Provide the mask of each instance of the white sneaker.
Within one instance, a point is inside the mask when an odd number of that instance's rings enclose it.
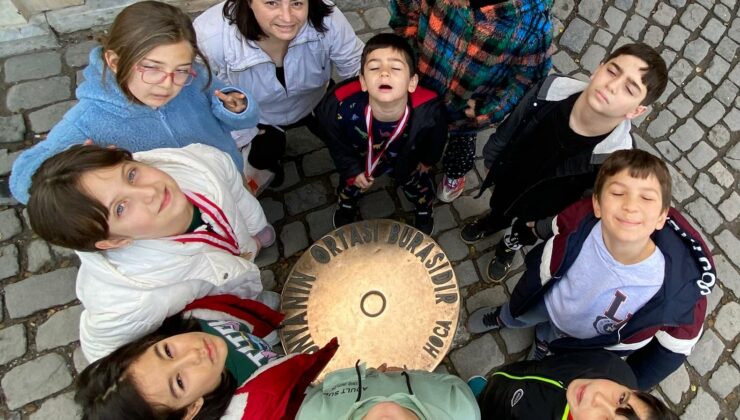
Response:
[[[451,202],[455,199],[460,196],[463,191],[465,183],[465,177],[455,178],[449,178],[445,174],[438,188],[438,192],[437,196],[439,200],[447,203]]]
[[[281,297],[278,293],[270,291],[262,291],[254,300],[259,302],[265,305],[274,310],[278,311],[281,301]]]

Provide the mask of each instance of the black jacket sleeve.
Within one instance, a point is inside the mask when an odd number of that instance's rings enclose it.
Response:
[[[339,87],[345,84],[341,83],[330,90],[315,109],[314,114],[320,127],[321,135],[321,139],[327,146],[338,171],[341,179],[345,180],[353,178],[364,171],[363,163],[350,146],[343,139],[343,129],[337,119],[337,115],[339,108],[339,102],[335,95],[335,90]]]
[[[659,383],[677,369],[688,358],[683,354],[673,352],[660,345],[656,339],[652,339],[648,344],[628,356],[626,360],[636,375],[639,389],[648,391]]]
[[[434,124],[419,130],[417,142],[419,152],[419,158],[420,162],[426,165],[431,166],[435,165],[441,157],[444,150],[447,139],[447,123],[443,104],[440,98],[437,98],[427,104],[423,105],[423,112],[428,113],[424,116],[433,120]]]

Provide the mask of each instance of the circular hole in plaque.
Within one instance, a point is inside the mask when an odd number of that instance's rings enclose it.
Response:
[[[371,317],[376,317],[383,313],[386,307],[386,298],[380,291],[373,290],[364,294],[361,300],[360,305],[360,309],[366,316]]]

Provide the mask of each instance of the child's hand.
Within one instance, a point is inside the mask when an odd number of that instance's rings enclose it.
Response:
[[[356,176],[353,183],[363,191],[371,187],[373,183],[374,179],[372,176],[366,177],[364,172]]]
[[[245,95],[238,92],[234,92],[224,93],[219,90],[215,90],[215,94],[218,99],[222,101],[227,110],[234,113],[240,113],[246,109],[246,104]]]
[[[426,165],[420,162],[417,166],[417,171],[420,173],[427,173],[431,168],[431,166],[430,165]]]
[[[470,98],[467,102],[467,106],[464,111],[465,115],[469,118],[475,118],[476,116],[475,112],[476,104],[475,100],[471,99]]]

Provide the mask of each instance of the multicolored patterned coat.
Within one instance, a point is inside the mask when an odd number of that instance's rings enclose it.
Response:
[[[418,71],[423,85],[436,91],[443,97],[449,114],[451,134],[471,133],[502,120],[514,107],[533,84],[547,75],[551,65],[552,26],[549,16],[552,0],[513,0],[480,8],[471,8],[469,0],[436,1],[432,0],[392,0],[390,4],[391,14],[390,26],[400,35],[411,41],[419,55]],[[476,118],[466,118],[464,111],[470,98],[476,101]]]

